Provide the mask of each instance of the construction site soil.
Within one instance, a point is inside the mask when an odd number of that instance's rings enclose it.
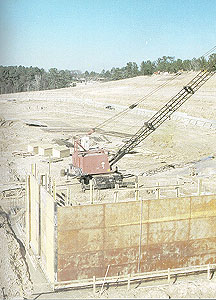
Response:
[[[3,298],[8,299],[28,297],[35,298],[31,295],[35,290],[34,281],[26,257],[23,238],[21,233],[24,228],[25,196],[24,192],[26,175],[31,171],[31,164],[37,163],[37,174],[46,174],[49,169],[49,158],[28,152],[27,147],[30,143],[72,146],[74,136],[84,136],[93,128],[115,115],[140,99],[145,98],[140,105],[120,118],[112,120],[100,129],[90,136],[91,146],[106,148],[112,155],[129,138],[158,110],[173,96],[197,74],[193,72],[184,72],[179,76],[164,74],[138,77],[106,83],[92,82],[79,84],[75,87],[53,90],[0,95],[0,148],[1,152],[0,167],[1,182],[0,186],[1,262],[0,281],[1,285],[0,294]],[[215,193],[216,159],[216,76],[213,76],[206,84],[181,107],[175,117],[169,120],[130,153],[121,159],[117,164],[120,171],[139,176],[139,183],[148,186],[153,186],[159,182],[165,184],[186,183],[181,193],[193,193],[193,187],[194,179],[202,178],[209,181],[205,191]],[[133,288],[127,293],[119,288],[106,290],[100,297],[105,298],[213,298],[216,294],[216,282],[214,276],[212,280],[196,279],[190,283],[188,280],[161,288],[157,287],[138,289]],[[76,179],[71,180],[61,176],[59,171],[68,167],[72,156],[63,159],[52,161],[50,171],[57,184],[57,189],[66,184],[71,184],[72,190],[71,202],[73,205],[89,203],[89,191],[83,192],[79,183]],[[83,291],[70,291],[70,294],[63,296],[59,293],[54,295],[45,294],[36,299],[66,298],[96,298],[91,292]],[[95,191],[95,202],[111,201],[114,197],[113,191]],[[128,191],[123,194],[121,199],[129,200],[134,196]],[[144,97],[163,84],[167,84],[149,97]],[[146,192],[145,197],[156,197]]]

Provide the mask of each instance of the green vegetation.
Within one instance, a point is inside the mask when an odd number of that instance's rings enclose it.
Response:
[[[77,73],[73,71],[65,70],[57,70],[56,68],[52,68],[47,72],[43,69],[39,69],[38,67],[10,66],[6,67],[0,66],[0,90],[1,94],[6,93],[11,93],[27,91],[41,90],[61,88],[69,86],[70,84],[77,75]]]
[[[18,66],[0,66],[0,94],[8,93],[12,93],[38,90],[55,89],[73,86],[75,82],[81,82],[91,80],[98,80],[107,81],[116,80],[134,77],[142,75],[151,75],[156,72],[162,72],[175,73],[182,70],[185,71],[190,71],[192,70],[197,71],[209,67],[216,70],[216,54],[212,54],[207,61],[204,57],[196,59],[188,60],[175,59],[174,57],[164,56],[152,62],[149,60],[141,62],[140,67],[134,62],[128,62],[125,67],[119,68],[113,68],[110,70],[103,70],[99,73],[93,71],[89,73],[88,71],[83,72],[76,70],[58,70],[55,68],[51,68],[47,73],[43,68]]]

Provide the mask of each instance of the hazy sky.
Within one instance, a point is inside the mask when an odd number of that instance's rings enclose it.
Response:
[[[54,67],[61,69],[72,69],[101,71],[103,69],[109,69],[113,67],[121,67],[131,60],[139,64],[144,60],[154,60],[165,55],[184,59],[198,57],[216,45],[216,0],[0,0],[1,18],[0,24],[1,46],[0,65],[12,65],[37,66],[47,69]]]

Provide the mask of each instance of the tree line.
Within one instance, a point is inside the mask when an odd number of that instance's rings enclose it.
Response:
[[[195,57],[191,60],[187,59],[188,60],[175,59],[175,57],[165,56],[154,61],[146,60],[148,61],[142,61],[139,67],[136,62],[131,62],[127,63],[125,67],[121,68],[113,68],[107,71],[103,70],[99,75],[104,78],[110,80],[116,80],[129,78],[138,76],[143,75],[151,75],[155,73],[161,72],[176,73],[180,71],[198,71],[206,68],[216,63],[216,54],[212,54],[208,60],[203,57],[196,59]],[[85,72],[85,76],[89,76],[87,72]]]
[[[46,71],[42,68],[35,67],[13,66],[0,66],[0,94],[9,93],[14,93],[19,92],[52,89],[68,87],[77,75],[82,72],[77,71],[61,70],[57,70],[56,68],[52,68]]]
[[[82,72],[78,70],[59,70],[55,68],[52,68],[46,71],[42,68],[35,67],[13,66],[0,66],[0,94],[9,93],[14,93],[19,92],[52,89],[56,89],[68,87],[73,83],[94,80],[100,80],[107,81],[124,79],[144,75],[151,75],[157,72],[162,72],[175,73],[179,71],[197,71],[215,64],[216,60],[216,54],[213,54],[207,59],[203,57],[196,59],[197,58],[183,60],[179,59],[175,59],[175,57],[165,56],[154,61],[147,60],[141,62],[140,66],[135,62],[128,62],[123,68],[113,68],[110,70],[103,70],[99,73],[93,71],[89,72],[89,71]]]

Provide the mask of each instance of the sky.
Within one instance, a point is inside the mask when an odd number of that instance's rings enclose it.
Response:
[[[183,59],[191,59],[195,57],[199,57],[216,45],[216,0],[0,0],[0,36],[1,42],[0,65],[12,65],[35,66],[46,69],[52,68],[63,69],[100,72],[104,69],[109,70],[113,67],[123,67],[129,62],[135,62],[139,65],[144,60],[154,60],[165,55]]]

